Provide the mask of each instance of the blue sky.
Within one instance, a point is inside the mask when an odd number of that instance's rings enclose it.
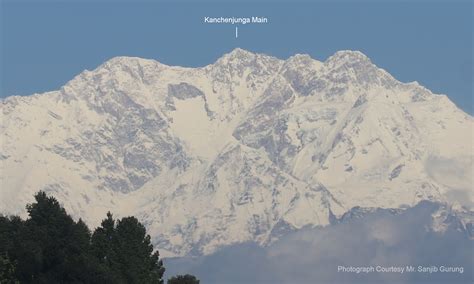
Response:
[[[57,89],[85,69],[93,69],[109,58],[122,55],[152,58],[169,65],[200,66],[210,64],[223,54],[237,47],[285,58],[296,53],[306,53],[322,61],[339,49],[360,50],[371,58],[373,62],[404,82],[417,81],[434,92],[447,94],[457,105],[470,114],[474,114],[473,93],[473,1],[265,1],[235,1],[190,2],[182,1],[168,2],[158,1],[136,2],[118,1],[23,1],[1,0],[1,97],[12,95],[23,95]],[[234,38],[234,27],[230,25],[207,25],[202,23],[203,16],[264,16],[269,18],[270,24],[259,26],[239,26],[239,39]]]

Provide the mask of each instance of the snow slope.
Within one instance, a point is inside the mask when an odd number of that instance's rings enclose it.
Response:
[[[459,109],[444,95],[437,95],[416,83],[401,83],[371,62],[369,58],[357,51],[339,51],[322,63],[305,55],[296,55],[284,60],[235,48],[212,64],[201,68],[190,68],[167,66],[153,60],[128,57],[113,58],[92,71],[84,71],[57,91],[23,97],[12,96],[1,100],[0,149],[0,213],[25,214],[24,206],[39,189],[56,196],[74,216],[82,218],[95,227],[110,209],[116,216],[135,215],[147,226],[155,244],[165,256],[211,253],[221,246],[253,240],[265,245],[286,233],[307,226],[323,226],[356,206],[379,208],[404,208],[425,200],[448,202],[473,211],[473,118]]]

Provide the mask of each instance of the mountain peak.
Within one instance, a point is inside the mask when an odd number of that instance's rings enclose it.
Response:
[[[287,62],[293,62],[291,61],[300,62],[306,62],[314,60],[310,55],[306,54],[295,54],[287,59]]]
[[[226,65],[232,63],[232,64],[241,63],[247,64],[251,62],[256,58],[256,54],[246,50],[240,48],[236,48],[231,51],[218,58],[216,62],[219,65]]]
[[[295,54],[287,59],[285,62],[286,67],[287,66],[292,66],[296,67],[303,66],[313,66],[317,68],[321,65],[321,62],[312,58],[310,55],[306,54]]]
[[[359,51],[347,50],[340,50],[342,51],[338,51],[331,56],[325,61],[328,63],[332,63],[349,64],[358,63],[362,62],[371,63],[371,62],[370,58],[366,56],[366,55]]]
[[[245,68],[259,69],[259,70],[268,68],[274,71],[278,70],[283,61],[279,59],[269,55],[264,54],[256,53],[246,50],[239,48],[235,48],[230,52],[225,54],[221,57],[213,64],[208,67],[210,68],[219,67],[229,68],[242,71]]]
[[[247,50],[245,50],[241,48],[235,48],[230,52],[223,56],[236,57],[240,58],[243,57],[253,57],[257,54],[251,52]]]
[[[146,59],[138,57],[122,56],[117,56],[112,58],[111,58],[98,67],[100,68],[104,68],[109,69],[120,66],[121,67],[127,66],[128,67],[132,67],[150,65],[165,65],[153,59]]]
[[[258,54],[237,48],[204,68],[167,67],[155,61],[133,57],[114,57],[95,70],[81,73],[60,90],[40,95],[2,101],[2,147],[0,165],[7,179],[1,181],[0,213],[24,212],[20,206],[38,190],[55,193],[66,209],[95,227],[108,209],[120,216],[134,215],[146,224],[155,247],[169,256],[212,252],[220,246],[252,241],[264,245],[290,231],[308,226],[326,226],[354,207],[396,208],[413,205],[423,198],[438,201],[446,198],[471,202],[469,175],[471,171],[473,119],[449,104],[448,98],[423,99],[432,93],[419,87],[400,85],[391,77],[377,68],[365,55],[356,51],[340,51],[322,63],[306,55],[296,55],[284,61],[266,54]],[[462,192],[452,194],[450,188],[462,188]],[[446,168],[465,169],[451,174]]]

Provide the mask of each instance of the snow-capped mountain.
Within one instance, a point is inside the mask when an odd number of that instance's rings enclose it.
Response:
[[[135,215],[146,225],[158,249],[165,256],[211,253],[221,246],[253,240],[263,244],[270,243],[286,232],[309,226],[324,226],[340,218],[353,207],[398,209],[412,206],[422,200],[456,203],[465,210],[473,209],[473,118],[459,109],[444,95],[435,95],[417,83],[402,83],[372,63],[368,57],[357,51],[339,51],[322,63],[305,55],[296,55],[285,60],[237,49],[202,68],[173,67],[151,60],[127,57],[113,58],[92,71],[84,71],[57,91],[21,97],[13,96],[2,100],[0,167],[1,171],[0,212],[11,214],[24,214],[24,206],[39,189],[55,195],[74,216],[83,218],[92,226],[96,226],[109,210],[117,216]]]

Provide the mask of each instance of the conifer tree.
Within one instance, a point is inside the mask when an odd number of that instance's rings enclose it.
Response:
[[[15,274],[14,276],[15,271],[15,267],[14,265],[6,253],[1,253],[0,256],[0,284],[12,284],[19,283],[16,279]]]
[[[0,215],[0,284],[7,283],[144,283],[163,283],[162,277],[165,269],[157,251],[153,252],[153,246],[144,226],[134,217],[127,217],[115,222],[110,211],[99,227],[95,229],[92,235],[84,222],[80,218],[76,223],[54,197],[48,197],[45,192],[40,192],[35,195],[35,202],[26,206],[30,218],[24,221],[17,217],[5,217]]]
[[[153,247],[150,240],[150,236],[146,234],[146,228],[134,217],[129,217],[123,218],[116,223],[112,216],[109,212],[107,217],[95,231],[92,237],[92,249],[95,255],[110,273],[109,277],[114,277],[114,282],[119,283],[163,283],[162,277],[164,272],[163,264],[159,257],[158,252],[153,252]]]
[[[187,274],[185,275],[180,275],[174,276],[169,279],[168,278],[167,284],[198,284],[201,282],[193,275]]]

